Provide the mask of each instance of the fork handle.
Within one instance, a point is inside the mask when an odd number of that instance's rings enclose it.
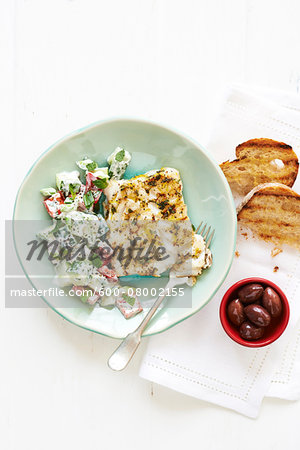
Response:
[[[127,335],[125,338],[111,356],[108,361],[108,366],[113,370],[118,371],[122,370],[127,366],[137,349],[141,341],[141,337],[144,330],[162,302],[166,295],[168,289],[174,285],[173,279],[170,279],[163,291],[158,297],[146,315],[141,323],[135,331]]]
[[[136,331],[129,334],[125,338],[110,357],[108,361],[108,365],[112,370],[116,371],[120,371],[126,368],[131,359],[136,351],[141,341],[141,333]]]

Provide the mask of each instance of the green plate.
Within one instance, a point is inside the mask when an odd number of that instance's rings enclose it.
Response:
[[[22,267],[31,284],[37,289],[42,287],[38,275],[41,265],[35,269],[29,267],[25,257],[24,240],[24,229],[21,225],[23,220],[51,221],[42,203],[40,188],[50,185],[55,186],[55,175],[58,171],[75,169],[75,161],[87,156],[97,161],[100,165],[105,163],[106,157],[118,146],[124,146],[132,155],[132,161],[126,173],[126,178],[162,167],[173,167],[179,170],[183,181],[185,202],[187,203],[189,216],[193,224],[197,225],[203,220],[213,227],[216,232],[211,247],[213,254],[213,265],[201,275],[193,288],[185,288],[189,301],[183,304],[179,296],[169,297],[151,321],[144,335],[152,335],[163,331],[189,317],[201,309],[214,295],[226,277],[232,262],[235,249],[236,233],[236,213],[229,185],[218,165],[202,146],[181,134],[154,123],[138,120],[116,119],[93,124],[77,131],[59,141],[42,154],[29,171],[18,192],[14,213],[14,238],[16,250]],[[137,327],[147,310],[132,319],[126,320],[116,308],[109,310],[99,307],[91,308],[74,298],[69,298],[66,305],[56,307],[58,299],[51,295],[43,297],[46,303],[67,320],[83,328],[115,338],[123,338]],[[153,279],[149,278],[135,279],[135,284],[141,288],[153,285]],[[48,265],[47,270],[52,271],[51,263],[47,260],[42,263]],[[166,278],[157,281],[164,286]]]

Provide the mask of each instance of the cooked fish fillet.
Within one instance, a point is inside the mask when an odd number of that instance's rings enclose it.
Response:
[[[170,168],[163,168],[159,170],[153,170],[128,180],[111,180],[104,192],[107,198],[105,206],[106,212],[106,219],[111,220],[126,220],[130,219],[149,220],[170,219],[187,220],[187,208],[184,202],[182,192],[182,184],[179,173],[176,169]]]
[[[153,170],[128,180],[111,180],[104,192],[106,196],[105,209],[107,223],[110,229],[109,241],[113,249],[117,249],[112,260],[113,268],[118,276],[137,274],[142,275],[158,276],[167,270],[173,268],[177,276],[196,276],[200,274],[203,268],[208,267],[211,263],[210,251],[205,248],[205,244],[201,236],[195,235],[187,215],[187,210],[182,193],[182,184],[179,172],[172,168],[163,168],[159,170]],[[155,249],[164,248],[165,252],[160,259],[156,257]],[[153,247],[150,258],[146,251],[153,242]]]

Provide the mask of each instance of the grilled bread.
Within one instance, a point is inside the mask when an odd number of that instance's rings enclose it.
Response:
[[[276,245],[287,244],[300,250],[300,195],[285,185],[277,183],[267,183],[256,187],[248,194],[237,208],[238,219],[241,224],[250,228],[253,233],[264,240],[272,242]]]
[[[299,163],[297,156],[293,150],[292,147],[282,142],[275,141],[271,139],[262,138],[260,139],[252,139],[237,146],[236,149],[236,157],[238,158],[233,161],[226,161],[220,165],[229,183],[232,190],[241,195],[245,195],[256,186],[263,183],[277,182],[292,187],[297,176]]]

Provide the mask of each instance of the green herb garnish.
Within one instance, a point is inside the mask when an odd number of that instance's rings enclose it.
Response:
[[[70,263],[69,270],[67,271],[73,272],[77,272],[79,270],[80,266],[80,262],[76,261],[74,261]]]
[[[163,201],[159,203],[158,202],[159,209],[163,209],[167,206],[169,205],[169,201],[167,200],[165,200]]]
[[[57,236],[57,233],[61,227],[62,228],[65,225],[59,220],[55,220],[55,226],[52,232],[55,237]]]
[[[99,178],[101,179],[97,179],[92,181],[93,185],[97,187],[98,189],[102,189],[101,190],[106,188],[108,184],[107,179],[105,178]]]
[[[135,298],[130,296],[125,293],[123,294],[123,298],[130,306],[134,306],[136,300]]]
[[[80,298],[83,303],[87,303],[87,301],[89,297],[88,295],[81,295]]]
[[[94,197],[92,192],[90,191],[88,191],[88,192],[84,194],[83,199],[84,203],[87,209],[88,208],[94,203]]]
[[[78,186],[75,185],[71,183],[69,186],[69,190],[72,198],[74,200],[78,190]]]
[[[119,162],[123,161],[125,154],[125,150],[124,149],[120,150],[117,154],[116,153],[115,160]]]
[[[99,268],[103,265],[103,263],[99,256],[98,255],[94,255],[90,260],[94,267]]]
[[[94,171],[98,166],[96,162],[94,161],[90,163],[89,162],[86,166],[86,169],[89,171]]]

